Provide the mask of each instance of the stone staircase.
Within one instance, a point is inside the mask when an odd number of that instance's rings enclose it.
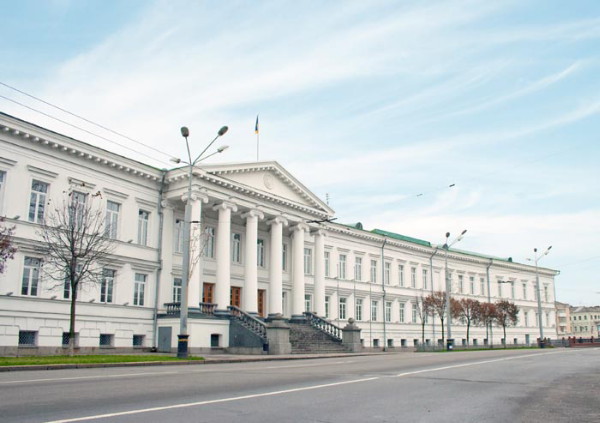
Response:
[[[290,332],[289,336],[292,349],[292,354],[329,353],[349,353],[348,349],[340,342],[329,335],[307,323],[295,323],[289,322]]]

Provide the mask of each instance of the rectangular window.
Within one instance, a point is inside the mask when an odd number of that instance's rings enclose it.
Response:
[[[32,347],[37,345],[37,331],[19,331],[19,346],[21,346]]]
[[[511,298],[514,299],[515,299],[515,283],[513,282],[510,283],[511,291]]]
[[[265,243],[263,239],[257,239],[257,266],[265,268]]]
[[[371,260],[370,275],[370,282],[375,283],[377,282],[377,261],[375,260]]]
[[[378,301],[372,300],[371,303],[371,320],[373,321],[377,321],[378,309]]]
[[[399,285],[400,287],[404,287],[404,265],[400,265],[398,266],[399,280]]]
[[[411,286],[412,288],[416,288],[416,270],[418,270],[414,267],[411,267]]]
[[[70,340],[70,333],[68,332],[63,332],[62,337],[62,347],[65,348],[69,346]],[[77,347],[79,346],[79,333],[74,333],[74,346]]]
[[[502,281],[498,281],[497,285],[498,289],[498,297],[501,298],[502,298]]]
[[[6,177],[6,172],[4,171],[0,171],[0,212],[3,210],[4,198],[5,183]]]
[[[99,342],[99,346],[102,347],[112,347],[113,345],[114,339],[114,335],[112,334],[100,334]]]
[[[324,268],[325,276],[326,277],[330,277],[330,253],[329,251],[325,251],[324,254],[324,264],[325,270]]]
[[[360,257],[355,257],[355,261],[354,272],[355,273],[354,277],[356,281],[362,281],[362,258]]]
[[[544,301],[547,302],[549,301],[548,289],[548,285],[544,285]]]
[[[486,293],[486,287],[485,280],[484,278],[480,278],[480,295],[484,296]]]
[[[347,279],[346,278],[346,272],[347,256],[340,253],[339,258],[339,278],[343,280]]]
[[[412,323],[417,323],[417,304],[413,303],[412,306]]]
[[[174,253],[182,253],[184,250],[184,219],[175,219],[174,236]]]
[[[524,314],[524,326],[527,327],[529,326],[529,316],[528,312],[525,311]]]
[[[305,294],[305,311],[307,312],[311,312],[312,310],[312,295],[310,294]]]
[[[115,270],[107,269],[103,269],[103,276],[101,281],[100,294],[100,303],[113,303],[113,290],[115,274]]]
[[[399,321],[400,323],[404,323],[405,321],[405,309],[406,303],[400,303],[399,306]]]
[[[423,285],[423,289],[428,289],[428,273],[427,269],[423,269],[422,271]]]
[[[325,317],[329,318],[330,316],[330,296],[325,296]]]
[[[473,295],[475,294],[475,281],[474,277],[471,276],[469,279],[470,289],[470,294]]]
[[[339,298],[339,319],[344,320],[346,319],[346,314],[347,298],[343,297]]]
[[[133,341],[132,339],[133,347],[136,348],[142,348],[144,345],[145,335],[133,335]]]
[[[38,292],[39,278],[40,274],[41,260],[37,258],[25,257],[24,260],[24,266],[22,282],[22,286],[21,295],[37,296]]]
[[[312,272],[313,266],[312,268],[313,263],[312,258],[312,249],[308,248],[304,248],[304,274],[307,275],[312,275],[313,271]]]
[[[355,307],[355,319],[358,321],[362,321],[362,313],[363,303],[363,299],[356,299],[355,302],[356,302]]]
[[[74,220],[75,225],[78,229],[82,227],[84,216],[83,218],[84,209],[86,202],[87,198],[87,194],[80,192],[76,191],[72,191],[70,195],[71,195],[71,204],[72,208],[70,210],[73,214],[69,217]]]
[[[391,284],[390,283],[391,263],[387,262],[386,262],[384,264],[384,283],[387,285]]]
[[[107,203],[107,207],[105,219],[105,235],[109,238],[113,239],[117,239],[118,226],[120,209],[120,204],[109,200]]]
[[[138,244],[146,246],[148,242],[148,232],[149,216],[149,212],[140,209],[138,212]]]
[[[459,291],[458,292],[462,294],[463,292],[464,294],[464,279],[463,275],[458,275],[459,289]]]
[[[534,284],[534,300],[537,301],[538,299],[539,291],[538,293],[538,288],[536,284]]]
[[[215,256],[215,228],[210,226],[207,226],[205,230],[206,241],[205,248],[205,256],[209,258],[214,258]]]
[[[36,223],[41,223],[44,221],[45,213],[46,199],[48,191],[49,184],[39,181],[33,179],[30,197],[29,210],[28,221]]]
[[[232,262],[237,263],[241,263],[241,234],[237,233],[232,233],[231,252]]]
[[[134,292],[133,305],[138,306],[143,306],[144,304],[145,292],[145,288],[147,279],[147,275],[145,274],[136,273],[135,275]]]
[[[173,285],[172,296],[173,302],[181,302],[182,281],[182,278],[174,278],[173,281]]]
[[[287,271],[288,267],[287,265],[288,261],[288,251],[287,244],[283,243],[282,246],[282,269],[283,271]]]
[[[392,306],[392,302],[388,301],[386,301],[385,304],[385,314],[384,312],[386,322],[391,322]]]
[[[63,288],[63,298],[68,300],[71,296],[71,283],[70,279],[67,274],[65,277]],[[82,265],[77,265],[76,272],[76,274],[82,271]],[[77,283],[78,289],[80,289],[81,284]]]

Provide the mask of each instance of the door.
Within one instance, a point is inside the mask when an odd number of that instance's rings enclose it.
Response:
[[[213,304],[214,302],[214,288],[215,284],[209,283],[203,283],[203,293],[202,302],[204,303]]]
[[[232,285],[231,289],[230,294],[230,304],[239,308],[241,308],[241,287],[233,287]]]
[[[259,316],[263,317],[267,317],[265,315],[265,302],[266,290],[262,289],[258,289],[258,294],[257,299],[258,305],[257,303],[258,308],[258,312]]]
[[[158,352],[166,352],[171,353],[172,328],[171,327],[158,327]]]

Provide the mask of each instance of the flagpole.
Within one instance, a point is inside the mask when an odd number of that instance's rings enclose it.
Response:
[[[259,115],[257,115],[256,120],[255,128],[255,132],[257,137],[257,163],[259,160],[259,136],[260,132],[259,127]]]

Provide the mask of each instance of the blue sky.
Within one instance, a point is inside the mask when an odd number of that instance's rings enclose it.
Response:
[[[223,123],[231,127],[223,142],[232,147],[215,161],[256,161],[255,117],[260,112],[260,160],[277,160],[323,199],[327,194],[340,222],[363,222],[366,228],[381,228],[443,244],[445,233],[469,229],[459,248],[524,261],[535,248],[554,247],[539,264],[561,270],[556,289],[558,300],[575,304],[600,304],[600,249],[600,166],[600,3],[596,1],[426,1],[220,1],[3,1],[1,40],[0,82],[16,87],[150,145],[166,154],[148,150],[136,153],[59,123],[0,96],[0,110],[159,167],[168,166],[168,157],[185,153],[178,127],[188,125],[198,152]],[[0,95],[76,124],[138,151],[140,146],[60,112],[0,85]]]

